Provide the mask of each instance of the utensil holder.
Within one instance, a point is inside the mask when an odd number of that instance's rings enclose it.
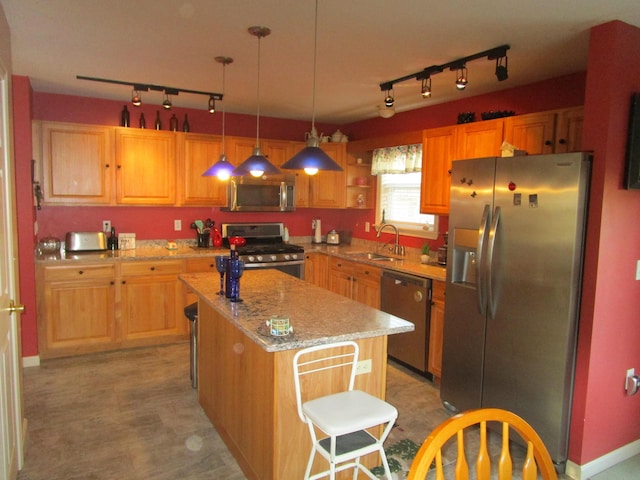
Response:
[[[207,248],[209,247],[210,237],[210,233],[208,232],[204,232],[202,233],[197,233],[197,246],[200,248]]]

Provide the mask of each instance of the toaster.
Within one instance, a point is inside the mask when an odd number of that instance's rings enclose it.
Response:
[[[67,232],[65,240],[65,250],[71,252],[94,251],[103,251],[107,250],[107,244],[105,232]]]

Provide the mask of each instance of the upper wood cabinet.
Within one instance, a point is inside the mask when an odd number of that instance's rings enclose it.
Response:
[[[34,137],[40,138],[42,165],[41,177],[45,204],[63,204],[67,203],[82,204],[107,205],[113,203],[114,174],[115,170],[113,128],[97,126],[49,122],[33,122]],[[34,152],[34,156],[38,158],[38,152]]]
[[[580,150],[581,146],[583,107],[578,107],[567,109],[508,117],[505,121],[505,131],[504,140],[514,145],[517,149],[526,151],[529,155],[573,152]]]
[[[420,208],[421,213],[438,214],[448,214],[449,206],[450,171],[455,152],[455,140],[456,126],[451,126],[425,130],[423,133],[422,174]]]
[[[209,135],[186,133],[178,135],[178,164],[181,170],[179,174],[181,190],[178,203],[182,205],[215,206],[225,206],[227,202],[227,181],[220,180],[214,176],[203,177],[202,174],[213,164],[218,161],[222,152],[222,138]]]
[[[176,134],[172,132],[125,128],[116,128],[116,196],[118,204],[141,205],[174,205],[176,201]]]
[[[457,125],[456,127],[456,146],[455,159],[461,159],[478,158],[494,156],[499,156],[501,152],[500,148],[503,141],[503,131],[504,121],[500,119]]]
[[[309,178],[310,194],[309,206],[313,208],[346,208],[346,143],[321,143],[320,148],[324,151],[343,168],[343,171],[320,171]]]

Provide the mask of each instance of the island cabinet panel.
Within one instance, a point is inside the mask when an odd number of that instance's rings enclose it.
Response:
[[[198,396],[199,402],[249,479],[274,480],[303,478],[311,446],[308,428],[297,415],[292,361],[297,349],[267,352],[206,302],[199,300]],[[372,359],[372,373],[356,376],[356,387],[384,399],[386,387],[386,336],[356,340],[360,347],[360,359]],[[327,373],[326,378],[314,383],[314,394],[328,393],[337,380]],[[363,463],[371,468],[382,463],[376,453],[364,458]],[[313,472],[328,468],[326,462],[317,461]],[[352,472],[340,472],[338,479],[352,479]]]
[[[143,129],[116,128],[116,184],[117,200],[118,204],[143,205],[174,205],[176,201],[176,134],[171,132],[147,131]]]
[[[38,273],[42,278],[39,284],[38,315],[39,353],[42,358],[73,355],[112,348],[117,339],[115,307],[116,301],[115,268],[113,264],[105,264],[89,265],[48,267]]]
[[[108,205],[112,203],[112,195],[114,183],[114,127],[108,127],[48,122],[33,122],[34,139],[41,139],[34,144],[34,158],[41,156],[43,200],[45,204],[79,204]]]
[[[177,339],[185,337],[187,329],[187,320],[183,313],[185,302],[184,288],[177,275],[184,271],[184,261],[162,261],[152,262],[142,261],[126,263],[121,265],[121,318],[123,342],[138,345],[143,345],[158,342],[159,337],[167,337],[171,339]]]

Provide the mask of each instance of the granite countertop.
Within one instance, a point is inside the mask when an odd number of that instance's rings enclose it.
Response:
[[[36,255],[36,264],[55,265],[65,262],[91,263],[105,261],[128,261],[203,258],[219,255],[228,255],[228,248],[198,248],[191,242],[177,242],[178,248],[174,250],[167,250],[165,241],[155,241],[139,241],[135,249],[98,252],[64,253],[53,255]],[[375,266],[381,268],[434,279],[435,280],[446,281],[446,268],[438,265],[421,263],[417,254],[400,257],[390,256],[395,258],[391,261],[380,261],[370,260],[354,255],[354,253],[375,251],[382,244],[378,242],[356,241],[351,245],[338,245],[316,244],[305,241],[298,241],[294,239],[291,243],[302,245],[307,253],[317,252]]]
[[[303,348],[309,346],[334,342],[360,339],[413,331],[415,325],[390,314],[385,313],[273,269],[246,270],[240,281],[240,295],[243,301],[235,304],[219,294],[219,275],[210,273],[183,274],[178,277],[205,302],[233,323],[253,341],[269,352]],[[273,315],[288,316],[294,332],[284,337],[271,337],[265,322]]]

